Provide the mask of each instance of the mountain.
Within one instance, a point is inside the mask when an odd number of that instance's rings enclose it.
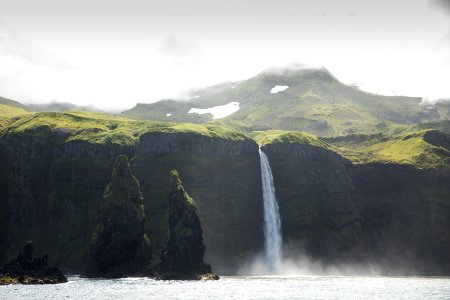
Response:
[[[13,107],[19,108],[25,110],[29,110],[29,108],[21,103],[17,101],[1,97],[0,98],[0,105],[7,105]]]
[[[9,99],[1,97],[0,98],[0,129],[10,124],[14,119],[27,114],[29,113],[29,108],[26,106],[16,101]]]
[[[383,96],[365,92],[355,87],[343,84],[326,69],[301,69],[271,68],[247,80],[221,84],[196,91],[194,97],[186,101],[166,100],[150,104],[140,104],[130,110],[123,112],[123,115],[131,118],[183,122],[218,122],[249,131],[274,129],[303,131],[321,136],[341,136],[351,134],[369,134],[381,132],[397,133],[412,124],[450,119],[450,102],[441,102],[434,105],[429,104],[423,105],[421,97]],[[193,108],[204,109],[228,104],[232,102],[239,102],[239,110],[219,120],[214,120],[211,114],[200,115],[188,112]],[[193,120],[194,116],[203,118]]]
[[[76,111],[82,111],[99,112],[103,112],[103,111],[91,105],[86,106],[82,106],[66,102],[53,101],[51,102],[40,104],[27,104],[27,105],[31,111],[40,112],[55,112]]]
[[[162,100],[155,103],[147,104],[139,103],[133,108],[122,113],[122,115],[131,118],[139,120],[152,120],[163,121],[178,122],[201,123],[205,123],[210,121],[210,118],[207,116],[196,114],[190,114],[186,113],[192,108],[193,108],[193,104],[187,102],[183,102],[175,100]]]

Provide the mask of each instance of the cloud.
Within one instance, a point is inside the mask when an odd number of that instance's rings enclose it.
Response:
[[[187,36],[181,36],[172,34],[168,34],[162,41],[157,49],[159,53],[171,59],[174,66],[189,66],[193,65],[197,63],[203,58],[205,50],[201,46],[196,40]]]
[[[430,2],[431,6],[439,9],[443,11],[448,14],[450,14],[450,0],[430,0]]]
[[[70,63],[56,56],[48,50],[32,40],[26,37],[12,28],[2,21],[0,19],[0,54],[3,58],[8,57],[17,60],[30,63],[34,65],[43,66],[58,69],[72,69],[73,67]]]

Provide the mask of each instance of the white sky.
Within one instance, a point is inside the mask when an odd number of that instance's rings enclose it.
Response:
[[[450,98],[450,4],[448,0],[386,1],[368,1],[354,0],[332,1],[268,0],[226,1],[203,0],[177,1],[112,0],[76,1],[51,0],[31,1],[20,0],[10,1],[0,0],[0,95],[25,102],[65,101],[83,105],[91,104],[101,108],[130,108],[138,102],[153,102],[160,99],[180,96],[189,89],[215,84],[228,80],[239,80],[251,77],[266,68],[296,62],[325,67],[344,83],[360,85],[363,90],[382,94],[420,96],[432,99]]]

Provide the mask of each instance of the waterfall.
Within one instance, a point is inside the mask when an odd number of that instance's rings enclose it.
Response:
[[[280,265],[281,261],[281,248],[282,244],[281,223],[278,205],[275,195],[275,191],[272,172],[269,163],[268,158],[260,148],[259,151],[261,168],[262,186],[264,209],[264,226],[265,244],[266,266],[269,271],[276,271]]]

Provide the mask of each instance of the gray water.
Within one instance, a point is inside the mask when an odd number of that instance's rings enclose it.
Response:
[[[276,272],[280,265],[282,256],[281,249],[282,244],[281,223],[278,204],[275,195],[275,190],[273,181],[273,177],[269,162],[267,157],[263,151],[259,148],[260,162],[261,166],[262,186],[264,209],[264,224],[265,246],[265,253],[266,257],[265,259],[266,267],[268,272]]]
[[[20,285],[0,286],[0,299],[197,299],[296,299],[450,299],[450,277],[359,277],[301,276],[290,277],[282,276],[273,276],[271,277],[224,277],[218,281],[200,281],[194,282],[184,281],[160,281],[144,278],[131,278],[112,280],[85,279],[76,277],[69,277],[69,282],[64,284],[33,286]]]

